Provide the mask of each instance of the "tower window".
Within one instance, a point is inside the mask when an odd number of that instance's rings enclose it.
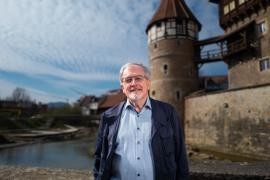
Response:
[[[259,61],[260,68],[260,71],[264,71],[268,69],[270,69],[270,59],[269,58],[265,58]]]
[[[179,100],[180,100],[181,97],[180,92],[181,91],[176,91],[176,99]]]
[[[189,76],[192,77],[194,76],[195,72],[194,73],[194,69],[195,68],[191,67],[189,72]]]
[[[168,72],[168,65],[166,64],[163,65],[163,70],[164,74],[167,74]]]
[[[168,21],[167,19],[166,26],[165,30],[166,28],[166,34],[170,36],[175,36],[176,34],[176,21],[173,19],[169,19]]]
[[[179,34],[184,34],[185,33],[184,26],[181,24],[177,24],[176,29],[176,33]]]
[[[193,21],[189,21],[188,24],[188,35],[193,38],[195,38],[197,33],[197,27]]]

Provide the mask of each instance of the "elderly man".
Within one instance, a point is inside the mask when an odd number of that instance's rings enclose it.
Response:
[[[148,96],[148,91],[150,87],[150,72],[144,65],[133,63],[129,63],[122,66],[120,70],[120,80],[122,91],[126,95],[127,100],[114,107],[111,108],[102,114],[98,134],[95,154],[94,175],[95,179],[106,180],[133,180],[137,179],[150,180],[183,180],[188,179],[189,173],[186,152],[179,119],[175,110],[171,105],[152,99]]]

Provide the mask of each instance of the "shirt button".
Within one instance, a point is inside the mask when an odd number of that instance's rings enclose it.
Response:
[[[139,126],[138,128],[137,126],[137,130],[140,130]]]
[[[137,176],[140,176],[140,173],[137,173]]]
[[[140,141],[137,141],[137,144],[140,144]]]
[[[137,157],[137,160],[140,160],[140,157]]]

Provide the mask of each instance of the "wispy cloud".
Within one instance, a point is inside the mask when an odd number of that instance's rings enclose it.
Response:
[[[41,1],[1,0],[0,5],[6,9],[0,12],[0,16],[6,17],[4,21],[0,22],[1,31],[0,29],[1,47],[1,68],[2,70],[36,74],[42,74],[77,80],[106,79],[113,79],[113,74],[107,71],[114,66],[119,66],[129,59],[135,57],[142,58],[141,51],[145,52],[146,46],[142,47],[141,39],[145,39],[144,27],[137,24],[144,25],[145,19],[143,12],[148,12],[152,10],[151,2],[148,6],[142,6],[140,2],[135,1],[131,3],[125,0],[112,2],[107,0],[101,1],[65,1],[61,0],[57,1],[51,0]],[[147,59],[141,59],[142,62]]]
[[[99,94],[113,88],[118,88],[118,71],[121,65],[129,61],[136,61],[148,65],[147,38],[145,33],[145,29],[147,24],[151,18],[160,0],[151,0],[147,1],[143,0],[91,0],[80,0],[76,1],[70,0],[0,0],[0,76],[2,72],[15,73],[25,78],[25,87],[44,92],[59,91],[65,92],[67,96],[71,96],[72,92],[68,92],[69,87],[80,89],[87,93]],[[217,9],[214,5],[209,5],[209,1],[188,0],[187,3],[202,23],[209,22],[204,28],[200,37],[208,37],[216,32],[217,19],[212,17]],[[6,85],[8,84],[9,90],[21,84],[15,77],[9,77],[4,81],[0,81],[1,85],[0,92],[7,91],[8,88],[3,88],[2,83]],[[14,86],[10,85],[14,82]]]

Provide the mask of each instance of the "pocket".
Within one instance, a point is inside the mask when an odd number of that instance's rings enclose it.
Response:
[[[170,153],[174,153],[174,137],[173,130],[171,128],[164,126],[160,128],[160,137],[161,141],[164,151],[166,154],[167,155],[172,154]]]
[[[174,136],[173,131],[171,128],[164,126],[165,127],[161,127],[160,131],[160,135],[161,145],[163,150],[164,156],[163,154],[164,162],[167,168],[167,172],[172,171],[173,171],[176,169],[175,152]]]

